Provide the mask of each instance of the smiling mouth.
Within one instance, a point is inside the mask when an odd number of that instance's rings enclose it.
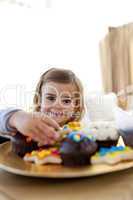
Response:
[[[69,118],[73,116],[73,113],[72,112],[68,112],[64,111],[65,112],[61,111],[63,112],[57,111],[59,112],[55,111],[57,112],[51,111],[49,112],[45,112],[46,115],[50,117],[55,118],[65,117]]]
[[[63,112],[47,112],[46,114],[51,117],[60,117],[65,116]]]

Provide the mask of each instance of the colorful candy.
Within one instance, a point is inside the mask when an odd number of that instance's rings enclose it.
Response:
[[[83,126],[82,126],[80,122],[75,121],[71,122],[70,122],[62,128],[66,129],[68,128],[71,129],[73,131],[77,131],[81,130]]]
[[[79,142],[83,140],[84,139],[89,140],[87,139],[95,141],[93,137],[93,136],[88,134],[88,135],[83,133],[82,131],[74,131],[70,133],[66,136],[75,142]]]

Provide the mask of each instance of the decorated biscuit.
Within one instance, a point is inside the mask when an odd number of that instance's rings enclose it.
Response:
[[[129,147],[117,146],[119,147],[113,146],[110,148],[100,148],[99,152],[98,152],[94,155],[91,157],[91,164],[103,164],[103,163],[111,165],[118,163],[122,161],[131,160],[133,160],[133,149],[132,149]]]
[[[26,153],[24,157],[24,160],[27,161],[32,162],[39,165],[47,164],[51,163],[49,164],[60,164],[62,162],[59,152],[60,151],[56,148],[48,148],[50,149],[45,149],[33,151],[30,153]]]

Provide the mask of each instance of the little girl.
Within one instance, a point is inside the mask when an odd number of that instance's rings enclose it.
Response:
[[[51,144],[60,137],[58,131],[61,125],[62,126],[70,121],[78,121],[81,119],[84,112],[84,105],[83,92],[82,85],[80,81],[73,72],[69,70],[52,68],[46,72],[41,76],[36,88],[34,99],[34,112],[32,113],[25,112],[21,110],[14,109],[4,110],[0,112],[0,132],[4,132],[4,133],[13,136],[17,131],[26,136],[30,136],[34,140],[42,144]]]

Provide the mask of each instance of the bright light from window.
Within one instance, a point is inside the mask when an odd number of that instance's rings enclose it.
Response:
[[[99,42],[104,36],[109,25],[118,25],[126,22],[130,22],[133,16],[132,7],[131,5],[127,3],[128,7],[128,15],[123,15],[126,5],[121,3],[121,9],[114,10],[114,5],[103,0],[104,7],[101,6],[101,1],[94,0],[91,4],[89,0],[51,0],[49,5],[48,0],[27,0],[21,1],[31,5],[36,9],[26,9],[22,6],[9,8],[1,7],[0,10],[0,83],[0,92],[6,90],[5,97],[4,95],[0,96],[0,104],[2,107],[14,105],[16,99],[14,86],[20,87],[20,93],[28,93],[30,91],[34,90],[36,84],[41,74],[42,73],[51,66],[69,68],[75,72],[79,76],[88,92],[93,91],[101,91],[102,89],[101,73],[100,69],[99,52]],[[25,106],[25,100],[20,100],[24,102],[17,103],[17,106]],[[117,9],[119,5],[115,2]],[[46,9],[46,7],[53,7],[50,9]],[[29,101],[31,102],[31,98],[28,97]],[[43,9],[40,9],[41,5]],[[61,9],[55,9],[59,7]]]

